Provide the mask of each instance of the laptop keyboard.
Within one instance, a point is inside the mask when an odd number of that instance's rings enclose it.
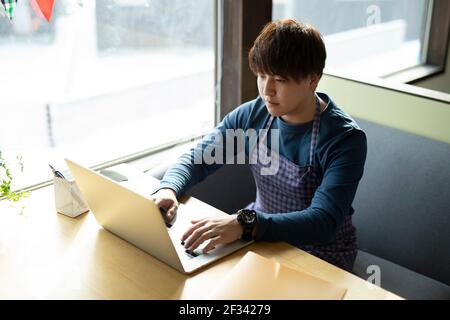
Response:
[[[199,247],[194,250],[188,250],[184,248],[184,242],[182,245],[181,241],[181,237],[182,235],[185,231],[183,227],[180,227],[184,224],[176,223],[174,222],[177,220],[177,216],[180,214],[180,210],[183,210],[183,206],[181,203],[176,217],[172,222],[173,223],[166,223],[166,226],[173,241],[176,246],[181,246],[183,251],[187,257],[191,258],[195,258],[201,255],[203,255],[203,249],[205,248],[209,241],[206,241],[199,246]]]

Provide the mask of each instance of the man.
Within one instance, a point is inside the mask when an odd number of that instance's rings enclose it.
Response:
[[[226,141],[230,142],[229,132],[239,130],[244,132],[259,131],[257,148],[251,147],[250,134],[245,134],[245,152],[256,182],[257,194],[256,201],[237,213],[224,218],[208,218],[193,222],[181,239],[188,250],[193,250],[207,240],[204,252],[208,252],[218,244],[224,244],[240,239],[254,239],[258,241],[284,241],[292,244],[344,269],[351,270],[357,253],[356,236],[351,217],[354,211],[351,205],[363,172],[367,148],[365,135],[352,118],[338,107],[325,93],[315,93],[325,65],[326,49],[320,33],[312,26],[289,19],[269,23],[261,32],[249,53],[250,67],[257,77],[259,97],[240,106],[225,117],[212,134],[206,137],[196,148],[179,158],[178,162],[167,171],[153,197],[156,204],[166,212],[166,220],[172,220],[178,206],[177,198],[194,185],[219,168],[227,159],[223,152],[229,153]],[[198,161],[212,145],[215,152],[209,153],[222,161]],[[267,171],[267,158],[278,165]],[[234,157],[240,151],[232,149]]]

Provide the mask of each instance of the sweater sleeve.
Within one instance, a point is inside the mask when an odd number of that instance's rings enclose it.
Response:
[[[224,133],[226,129],[226,125],[222,122],[215,128],[213,132],[204,137],[197,145],[188,152],[179,157],[174,165],[167,170],[158,188],[153,191],[154,193],[161,189],[166,188],[174,190],[179,198],[189,189],[196,184],[202,181],[208,176],[220,168],[223,164],[226,150],[222,142]]]
[[[248,120],[254,104],[256,100],[253,100],[242,105],[225,116],[222,122],[217,125],[211,133],[206,136],[192,149],[177,159],[176,163],[167,170],[158,188],[153,191],[154,193],[161,189],[166,188],[174,190],[179,197],[192,187],[220,168],[228,160],[235,157],[240,150],[227,150],[227,130],[234,129],[245,129],[248,125]]]
[[[303,245],[323,244],[331,241],[343,221],[344,217],[352,213],[351,207],[358,185],[363,173],[367,150],[366,135],[359,129],[356,133],[341,141],[327,151],[323,178],[321,184],[316,190],[310,206],[302,211],[270,214],[261,212],[257,212],[258,225],[256,239],[266,241],[285,241],[296,246]]]

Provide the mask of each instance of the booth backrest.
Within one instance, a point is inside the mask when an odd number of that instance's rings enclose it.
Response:
[[[444,283],[450,284],[450,145],[445,143],[359,119],[355,119],[367,134],[368,144],[368,151],[364,174],[353,203],[355,209],[354,222],[357,229],[359,248],[364,251],[390,261]]]

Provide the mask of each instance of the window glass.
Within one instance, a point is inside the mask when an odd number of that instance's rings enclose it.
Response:
[[[425,48],[425,39],[429,1],[425,0],[376,0],[372,1],[350,0],[322,0],[318,1],[300,0],[273,0],[273,19],[292,18],[313,24],[323,34],[328,53],[327,67],[329,71],[347,75],[382,77],[423,63],[426,58],[423,53]]]
[[[0,84],[2,95],[0,102],[0,149],[10,162],[14,164],[16,155],[22,155],[24,164],[24,174],[17,174],[17,188],[52,178],[47,163],[64,166],[63,157],[71,157],[88,165],[98,164],[205,131],[214,125],[214,2],[210,0],[56,0],[51,23],[35,15],[28,1],[18,1],[12,23],[5,17],[0,17],[0,57],[1,61]]]

